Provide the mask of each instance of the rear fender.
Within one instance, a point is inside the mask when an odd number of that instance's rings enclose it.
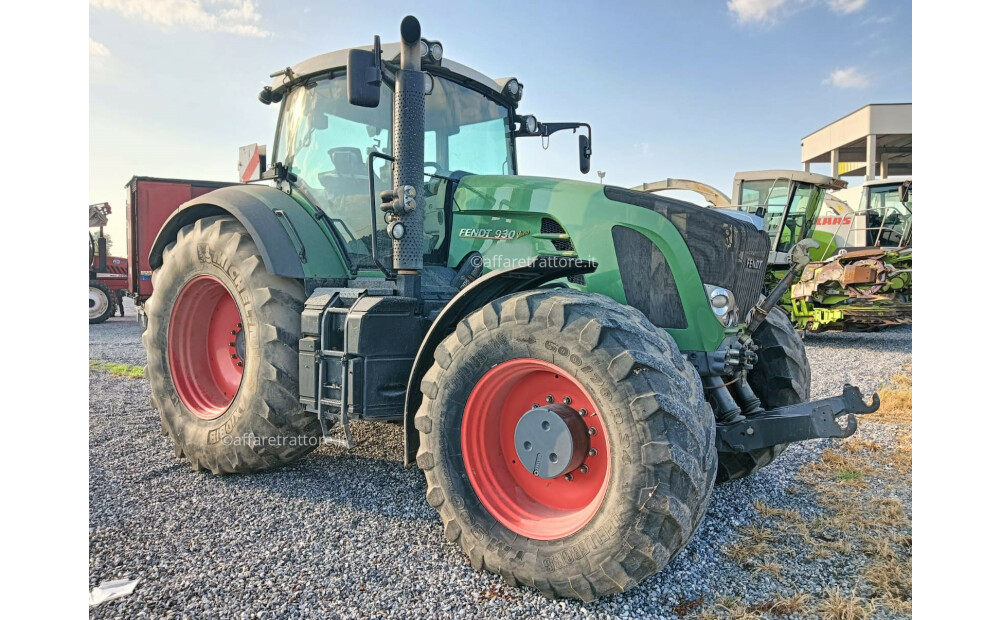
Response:
[[[347,271],[337,247],[320,228],[321,224],[311,215],[307,215],[302,205],[289,195],[275,188],[259,185],[236,185],[218,189],[184,203],[167,219],[153,243],[149,259],[150,267],[155,270],[162,265],[164,248],[173,241],[182,228],[202,218],[218,215],[230,215],[236,218],[248,231],[257,247],[267,271],[274,275],[298,279],[310,277],[345,277]],[[322,248],[312,247],[321,237],[327,241]]]

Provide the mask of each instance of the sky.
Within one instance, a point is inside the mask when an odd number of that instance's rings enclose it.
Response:
[[[109,202],[114,210],[107,231],[121,250],[125,248],[125,184],[134,175],[237,181],[237,147],[256,142],[272,147],[278,106],[264,106],[255,97],[272,72],[327,51],[369,44],[376,33],[386,42],[398,40],[400,19],[410,13],[419,18],[425,38],[442,41],[445,56],[495,78],[515,75],[526,87],[518,111],[545,121],[583,121],[592,124],[594,141],[591,173],[579,173],[576,138],[568,132],[554,135],[546,151],[538,139],[518,139],[519,173],[597,181],[597,170],[606,172],[605,183],[627,187],[668,178],[697,179],[729,193],[736,171],[777,168],[800,169],[800,139],[867,103],[912,101],[912,19],[910,3],[896,0],[738,0],[670,1],[482,2],[386,1],[378,3],[332,0],[90,0],[89,58],[90,68],[90,203]],[[813,172],[829,173],[829,166],[813,165]],[[698,201],[696,194],[675,196]]]

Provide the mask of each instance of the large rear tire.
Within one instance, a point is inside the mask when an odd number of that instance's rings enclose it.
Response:
[[[162,427],[174,442],[176,455],[187,457],[195,469],[209,469],[213,474],[254,472],[291,462],[317,447],[321,433],[317,417],[303,411],[297,399],[298,385],[297,343],[300,336],[300,318],[305,296],[301,282],[269,274],[250,235],[234,217],[212,216],[184,227],[164,250],[163,265],[152,274],[154,292],[145,307],[148,322],[142,336],[154,404],[161,417]]]
[[[423,400],[414,422],[421,435],[417,461],[428,481],[427,500],[441,515],[447,540],[459,542],[474,567],[500,574],[509,584],[532,586],[546,595],[590,600],[629,589],[659,570],[685,546],[705,514],[716,474],[715,423],[696,370],[681,355],[673,340],[634,309],[598,295],[563,289],[547,289],[515,294],[495,301],[466,317],[435,351],[435,363],[422,380]],[[567,459],[571,480],[563,472],[538,475],[540,461],[536,457],[533,472],[517,454],[525,435],[513,436],[539,405],[552,411],[563,405],[566,425],[582,424],[583,466]],[[563,463],[545,448],[541,463]]]
[[[114,309],[114,299],[113,294],[107,286],[96,280],[89,280],[89,324],[99,324],[105,322],[111,315]]]
[[[748,383],[766,410],[808,401],[810,396],[811,372],[802,338],[798,335],[787,314],[778,308],[773,308],[753,337],[759,346],[758,362],[748,374]],[[771,447],[744,453],[719,453],[718,483],[749,476],[771,463],[786,449],[788,444],[780,444]]]

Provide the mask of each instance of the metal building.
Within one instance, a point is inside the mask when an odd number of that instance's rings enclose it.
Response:
[[[803,138],[801,143],[803,170],[808,172],[812,163],[831,163],[831,176],[838,178],[845,176],[864,176],[865,180],[901,175],[912,175],[912,103],[895,103],[891,104],[869,104],[831,123]]]

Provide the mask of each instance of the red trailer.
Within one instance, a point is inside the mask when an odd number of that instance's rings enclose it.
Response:
[[[152,293],[151,270],[149,263],[150,250],[158,232],[169,216],[183,203],[219,188],[237,184],[236,183],[134,176],[126,186],[127,194],[126,215],[127,219],[128,269],[128,288],[135,300],[137,310],[142,317],[142,305]]]

